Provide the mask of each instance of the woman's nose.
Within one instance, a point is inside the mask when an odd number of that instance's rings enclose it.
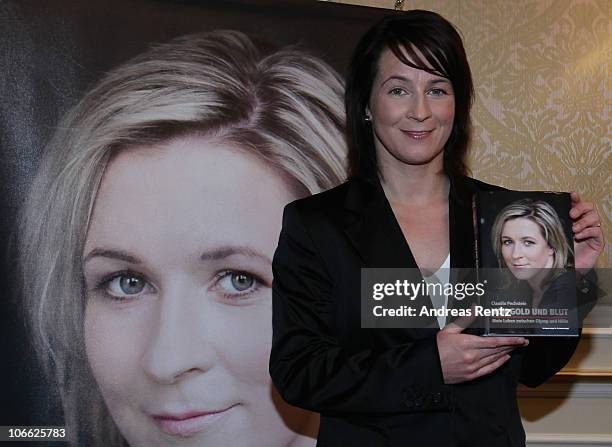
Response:
[[[522,250],[519,244],[515,244],[513,248],[512,255],[513,259],[518,259],[522,257],[523,255]]]
[[[427,98],[425,94],[417,94],[414,99],[412,103],[412,107],[408,110],[409,117],[419,122],[424,121],[431,116],[431,110],[430,105]]]
[[[146,374],[156,382],[167,384],[174,383],[191,374],[205,372],[212,368],[215,363],[216,354],[206,334],[205,312],[199,308],[205,300],[201,297],[187,294],[192,293],[184,288],[176,287],[175,290],[167,291],[160,294],[155,318],[151,318],[152,326],[149,330],[149,335],[142,359],[142,366]]]

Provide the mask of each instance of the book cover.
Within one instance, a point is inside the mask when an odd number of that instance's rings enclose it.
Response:
[[[486,284],[486,293],[481,298],[481,303],[485,308],[499,311],[491,312],[496,316],[486,317],[484,323],[484,335],[533,336],[578,336],[576,277],[574,267],[573,236],[569,214],[571,199],[569,193],[500,191],[480,192],[475,198],[475,226],[477,246],[478,279]]]

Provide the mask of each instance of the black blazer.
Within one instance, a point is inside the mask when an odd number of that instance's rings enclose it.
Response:
[[[456,446],[525,446],[525,438],[516,401],[516,387],[518,380],[530,386],[539,385],[564,366],[574,352],[578,339],[533,339],[528,347],[514,352],[511,359],[494,373],[476,380],[456,385],[444,385],[436,342],[437,329],[360,329],[360,268],[365,267],[398,267],[417,268],[416,263],[379,183],[373,184],[361,179],[353,179],[329,191],[291,203],[285,208],[282,230],[273,263],[273,342],[270,360],[271,377],[282,397],[290,404],[322,413],[317,447],[433,446],[437,447]],[[451,182],[449,201],[451,267],[471,267],[475,266],[471,203],[473,192],[500,188],[467,178],[453,178]]]

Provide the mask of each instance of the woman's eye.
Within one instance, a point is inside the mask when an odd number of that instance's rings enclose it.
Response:
[[[502,245],[507,246],[511,245],[512,244],[512,240],[508,239],[504,239],[506,240],[502,240]]]
[[[242,297],[258,290],[261,283],[260,279],[254,275],[243,271],[226,271],[219,274],[219,278],[215,286],[225,297],[230,298]]]
[[[120,273],[102,281],[97,288],[102,289],[110,296],[117,299],[122,299],[133,298],[143,293],[147,293],[152,287],[148,283],[145,278],[140,275],[128,272]]]
[[[233,273],[229,275],[231,282],[233,288],[241,292],[249,289],[255,284],[255,280],[252,275],[245,273]]]
[[[531,246],[535,244],[535,242],[530,240],[526,240],[525,242],[524,240],[524,244],[527,246]]]
[[[396,88],[392,88],[389,92],[390,95],[395,96],[401,96],[405,94],[406,94],[405,90],[401,88],[397,87]]]
[[[434,88],[429,91],[429,93],[433,96],[443,96],[447,94],[448,93],[444,90],[439,88]]]

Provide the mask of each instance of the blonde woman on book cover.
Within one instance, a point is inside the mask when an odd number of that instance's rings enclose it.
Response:
[[[498,213],[492,228],[492,246],[500,265],[506,267],[516,279],[526,281],[532,290],[531,306],[539,307],[547,290],[551,283],[573,265],[573,252],[566,239],[561,221],[555,209],[548,203],[541,200],[524,199],[509,204]]]
[[[108,73],[61,121],[42,161],[23,211],[20,249],[25,301],[40,354],[59,387],[71,446],[212,446],[293,447],[314,446],[318,415],[286,405],[274,392],[267,369],[271,338],[271,260],[280,229],[282,209],[286,203],[336,185],[345,178],[343,83],[333,69],[321,60],[295,48],[275,50],[233,30],[188,35],[155,47]]]

